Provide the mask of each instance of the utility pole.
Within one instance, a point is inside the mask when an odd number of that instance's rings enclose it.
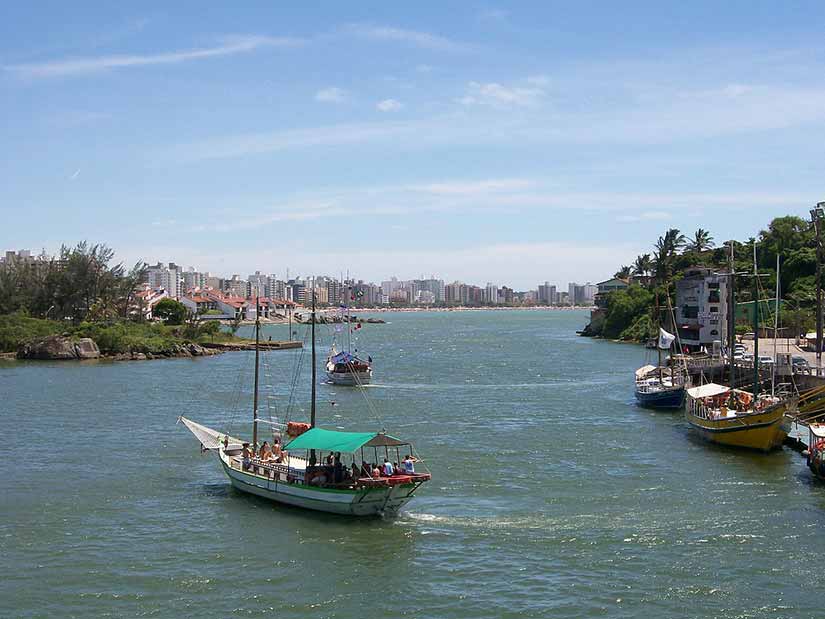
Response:
[[[816,258],[817,262],[816,267],[816,352],[817,374],[821,373],[822,357],[823,331],[822,296],[822,273],[821,275],[823,257],[822,230],[823,219],[825,219],[825,202],[820,202],[810,212],[816,237]]]

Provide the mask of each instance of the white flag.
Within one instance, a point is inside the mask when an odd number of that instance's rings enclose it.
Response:
[[[664,330],[665,329],[660,328],[658,347],[661,349],[665,350],[670,348],[675,339],[675,335],[671,334]]]

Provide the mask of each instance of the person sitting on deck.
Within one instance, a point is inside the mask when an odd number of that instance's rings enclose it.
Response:
[[[272,451],[267,441],[264,441],[260,451],[260,459],[263,461],[269,461],[272,457]]]
[[[366,478],[371,476],[371,470],[369,464],[365,461],[362,460],[361,471],[361,476]]]
[[[415,473],[414,462],[417,460],[410,454],[408,454],[403,461],[404,472],[408,475],[414,475]]]
[[[277,462],[280,457],[282,453],[280,443],[280,439],[276,436],[273,441],[272,452],[273,456]]]
[[[330,452],[326,459],[326,464],[330,466],[334,465],[334,456],[333,452]]]
[[[385,458],[383,466],[383,472],[385,476],[390,477],[393,475],[394,470],[392,465],[389,461],[389,460]]]
[[[249,470],[251,466],[251,461],[252,453],[249,447],[249,443],[243,443],[242,460],[242,465],[244,470]]]
[[[351,468],[351,475],[352,479],[358,479],[361,475],[362,477],[362,468],[358,466],[354,459]]]
[[[373,463],[372,468],[371,477],[376,478],[381,477],[381,469],[378,467],[377,463]]]

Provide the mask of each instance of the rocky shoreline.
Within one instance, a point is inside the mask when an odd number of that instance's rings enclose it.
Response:
[[[65,360],[109,360],[113,361],[144,360],[211,356],[231,351],[249,351],[255,349],[255,342],[205,342],[200,344],[191,342],[172,343],[166,351],[158,352],[133,351],[120,353],[103,353],[92,338],[72,338],[66,335],[52,335],[29,341],[20,346],[16,353],[4,353],[1,358],[7,359],[60,361]],[[303,347],[301,341],[261,341],[260,348],[264,350],[294,349]]]
[[[101,352],[96,342],[90,338],[80,338],[74,339],[68,336],[52,335],[27,342],[21,346],[13,356],[17,359],[24,360],[89,360],[100,359],[117,361],[128,360],[146,360],[168,358],[209,356],[219,354],[221,350],[207,347],[194,343],[184,343],[171,345],[168,351],[154,353],[134,351],[125,353],[107,354]]]

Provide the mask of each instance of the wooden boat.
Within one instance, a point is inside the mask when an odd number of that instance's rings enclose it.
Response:
[[[809,431],[808,449],[806,451],[807,463],[812,473],[819,479],[825,480],[825,424],[809,424]]]
[[[635,397],[639,405],[643,407],[657,409],[681,409],[684,403],[686,387],[690,385],[690,378],[684,365],[671,361],[670,365],[663,363],[663,351],[671,350],[678,337],[664,330],[661,326],[658,297],[657,293],[655,307],[655,319],[659,327],[659,336],[651,340],[657,352],[657,365],[645,365],[635,371]],[[676,324],[668,296],[668,304],[672,324]],[[649,341],[645,348],[651,348]]]
[[[327,378],[330,383],[338,385],[351,386],[359,386],[368,384],[371,382],[373,371],[371,357],[364,361],[356,355],[346,351],[338,352],[333,344],[325,366]]]
[[[678,409],[683,406],[685,398],[685,390],[687,379],[681,368],[665,367],[659,367],[652,365],[646,365],[636,370],[635,393],[636,399],[640,406],[658,409]]]
[[[790,419],[785,415],[789,408],[797,406],[798,398],[787,394],[780,396],[775,390],[775,372],[772,372],[770,393],[760,393],[761,379],[759,372],[758,337],[754,342],[754,358],[752,388],[751,392],[712,383],[688,389],[685,417],[689,424],[704,437],[713,442],[729,446],[768,451],[781,446],[791,427]],[[737,385],[737,369],[733,353],[735,305],[733,248],[731,245],[730,268],[728,333],[729,353],[729,376],[731,385]],[[754,243],[752,299],[759,299],[756,248]],[[759,333],[759,320],[758,303],[753,303],[753,333]]]
[[[790,422],[786,417],[789,400],[765,394],[754,398],[752,393],[713,383],[687,389],[687,404],[685,417],[690,425],[709,441],[725,445],[767,451],[781,446],[790,429]]]
[[[310,424],[287,422],[282,433],[273,432],[274,451],[270,453],[260,449],[258,443],[258,407],[259,345],[255,350],[255,382],[253,406],[253,435],[250,443],[182,417],[178,419],[200,440],[202,450],[215,452],[223,470],[236,489],[282,503],[317,511],[353,516],[394,516],[409,501],[420,486],[432,478],[428,472],[416,471],[422,464],[415,458],[412,444],[381,432],[344,432],[316,427],[316,365],[314,303],[313,297],[312,346],[312,387]],[[260,340],[260,324],[256,320],[256,345]],[[280,448],[282,438],[289,441]],[[382,461],[391,465],[384,469]]]

